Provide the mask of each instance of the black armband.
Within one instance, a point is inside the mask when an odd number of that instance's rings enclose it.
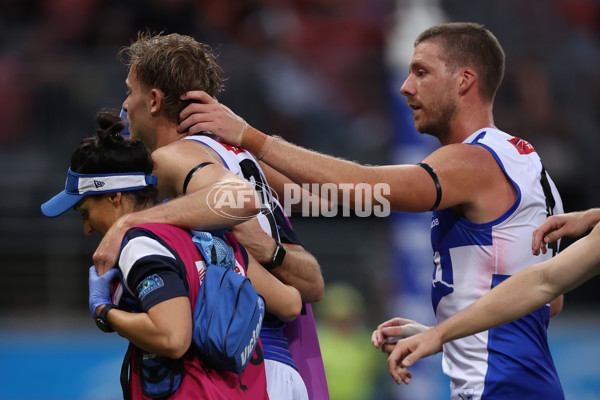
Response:
[[[418,163],[416,164],[420,166],[427,171],[433,180],[435,185],[436,191],[436,198],[435,202],[433,206],[429,211],[434,211],[438,206],[441,200],[442,194],[442,189],[437,175],[434,171],[428,164],[424,163]]]
[[[191,169],[189,173],[187,175],[184,181],[183,188],[183,194],[186,194],[187,187],[191,179],[197,171],[204,167],[205,166],[210,164],[214,164],[211,162],[206,162],[198,165]]]

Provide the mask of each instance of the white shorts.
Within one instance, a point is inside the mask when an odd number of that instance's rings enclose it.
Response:
[[[304,381],[298,372],[290,366],[277,361],[264,359],[266,375],[267,389],[270,400],[309,400],[308,393]]]

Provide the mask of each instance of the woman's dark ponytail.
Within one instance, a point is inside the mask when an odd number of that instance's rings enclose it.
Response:
[[[87,174],[114,174],[130,172],[142,172],[146,174],[152,174],[154,163],[147,148],[141,141],[125,138],[121,134],[125,126],[123,121],[119,115],[113,112],[103,110],[97,113],[96,118],[98,125],[95,136],[84,139],[71,155],[71,170],[78,173]],[[154,186],[149,186],[143,189],[128,192],[136,196],[138,202],[150,198],[154,201],[158,193]]]

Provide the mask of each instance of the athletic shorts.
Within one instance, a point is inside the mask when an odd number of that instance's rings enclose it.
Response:
[[[270,399],[301,400],[309,400],[308,393],[304,381],[298,372],[293,367],[277,361],[264,359],[266,375],[267,387],[267,391]]]

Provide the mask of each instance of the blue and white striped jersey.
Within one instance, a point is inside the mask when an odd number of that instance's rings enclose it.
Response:
[[[462,143],[483,146],[491,153],[517,191],[517,199],[511,208],[496,220],[478,225],[462,218],[449,209],[435,211],[432,217],[431,238],[434,255],[434,268],[432,286],[432,302],[438,324],[475,301],[504,279],[529,266],[549,258],[552,254],[533,256],[530,247],[533,230],[547,218],[547,213],[558,214],[563,212],[561,199],[553,182],[548,178],[548,187],[555,200],[555,207],[547,206],[547,197],[541,184],[543,165],[533,147],[528,142],[492,128],[485,128],[474,133]],[[445,344],[443,355],[443,370],[451,379],[452,399],[541,399],[546,400],[565,399],[548,346],[546,331],[549,321],[549,304],[517,321],[497,328]]]

